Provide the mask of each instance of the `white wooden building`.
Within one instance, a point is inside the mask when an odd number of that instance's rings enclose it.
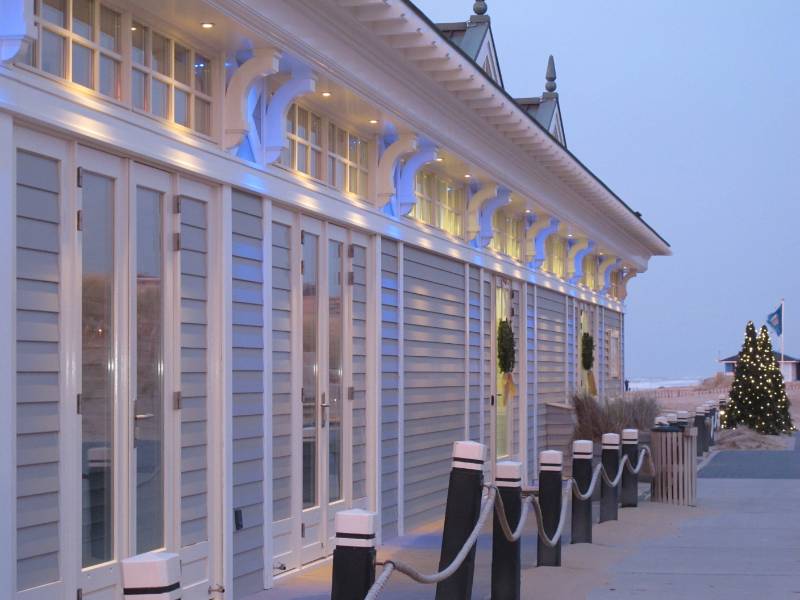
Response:
[[[8,342],[0,348],[0,461],[4,494],[0,497],[1,575],[5,597],[26,600],[121,598],[121,559],[163,549],[180,554],[183,600],[257,597],[280,582],[279,576],[331,554],[335,511],[356,506],[377,511],[383,540],[442,517],[452,441],[468,438],[488,443],[493,457],[516,456],[533,478],[549,405],[564,405],[581,386],[577,339],[589,331],[597,343],[595,374],[601,396],[622,395],[625,286],[656,255],[669,255],[669,245],[566,148],[552,60],[540,95],[515,101],[504,90],[487,15],[436,26],[406,0],[0,0],[0,286],[0,329]],[[498,382],[495,341],[499,319],[511,318],[517,339],[516,395],[506,399]]]

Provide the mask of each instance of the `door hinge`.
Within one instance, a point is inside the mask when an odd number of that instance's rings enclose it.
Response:
[[[355,252],[355,247],[353,244],[349,244],[348,247],[348,257],[350,258],[354,258]]]
[[[174,251],[180,251],[181,249],[181,234],[176,232],[175,234],[174,232],[173,243],[173,247]]]
[[[83,186],[83,172],[82,167],[78,167],[76,173],[76,184],[78,188],[82,188]]]
[[[83,210],[79,209],[76,214],[76,227],[77,231],[82,231],[82,211]]]
[[[76,394],[76,410],[77,414],[81,415],[82,405],[82,400],[81,393]]]
[[[181,197],[177,195],[174,199],[174,214],[180,214],[181,212]]]
[[[179,410],[182,408],[181,404],[182,400],[182,396],[181,391],[175,391],[173,394],[173,406],[174,410]]]
[[[490,405],[493,406],[494,406],[495,402],[495,397],[496,396],[492,395],[490,397]]]
[[[76,591],[76,600],[83,600],[83,593],[82,588],[78,588]]]
[[[351,271],[349,272],[348,273],[348,285],[354,285],[355,281],[354,273],[355,272]]]
[[[306,527],[305,523],[301,523],[301,538],[305,538],[306,534]]]
[[[355,394],[355,390],[353,386],[349,386],[347,394],[348,394],[348,400],[354,400]]]

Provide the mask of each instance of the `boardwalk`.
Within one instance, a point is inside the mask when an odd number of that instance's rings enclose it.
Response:
[[[620,509],[620,521],[594,525],[594,543],[568,546],[564,549],[563,568],[535,568],[535,532],[529,527],[523,548],[523,598],[608,600],[649,599],[773,599],[800,598],[800,443],[793,452],[721,452],[701,471],[697,508],[667,506],[643,501],[637,509]],[[329,597],[329,562],[279,581],[277,588],[262,596],[267,600],[323,599]],[[433,570],[438,562],[439,533],[435,530],[401,538],[378,552],[380,557],[397,555],[425,570]],[[489,531],[480,539],[473,599],[489,599],[491,540]],[[399,575],[393,577],[382,598],[389,600],[434,598],[433,586],[418,585]]]

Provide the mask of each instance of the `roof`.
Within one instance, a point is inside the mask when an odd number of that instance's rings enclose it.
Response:
[[[778,362],[800,362],[800,359],[791,356],[787,354],[783,354],[783,359],[781,359],[781,353],[774,351],[773,350],[773,354]],[[724,363],[736,363],[740,354],[736,354],[727,358],[719,359],[719,362]]]
[[[486,73],[502,88],[504,86],[498,58],[494,47],[490,17],[486,15],[479,15],[475,14],[470,16],[469,22],[452,22],[435,24],[441,35],[453,45],[457,47],[477,65],[484,70],[484,65],[480,64],[479,60],[482,50],[487,47],[487,58],[497,73]]]

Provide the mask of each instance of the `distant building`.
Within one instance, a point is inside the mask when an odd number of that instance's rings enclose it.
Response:
[[[796,381],[800,380],[800,360],[784,353],[783,358],[779,352],[774,352],[775,358],[779,364],[785,381]],[[725,374],[733,374],[739,354],[718,360],[723,364]]]

